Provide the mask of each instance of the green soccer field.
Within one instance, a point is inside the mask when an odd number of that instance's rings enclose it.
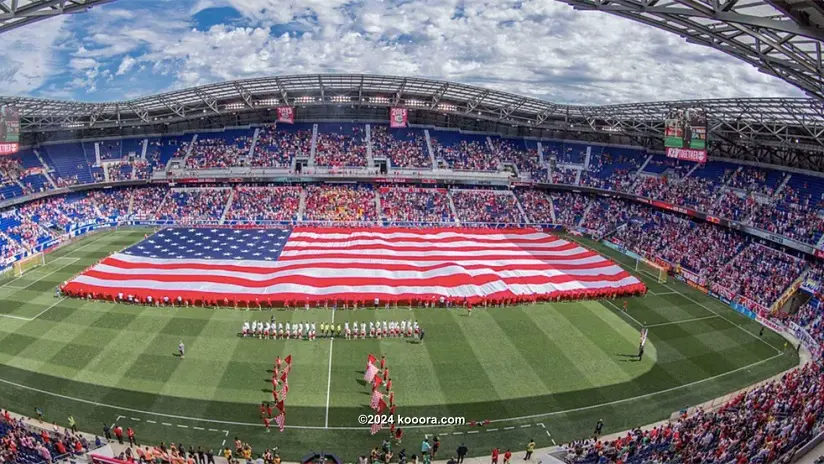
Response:
[[[628,313],[618,310],[624,300],[529,305],[505,308],[476,309],[470,317],[460,310],[427,309],[270,311],[194,308],[156,308],[57,298],[54,287],[108,254],[143,239],[146,230],[118,230],[93,235],[47,256],[46,265],[0,282],[0,406],[29,416],[39,406],[48,420],[64,425],[72,413],[82,430],[101,434],[103,423],[134,427],[139,443],[179,442],[216,448],[238,436],[258,450],[278,446],[284,459],[297,460],[311,450],[329,450],[349,462],[380,443],[384,435],[370,436],[368,427],[358,424],[358,415],[369,413],[370,388],[362,382],[367,353],[387,356],[399,414],[407,416],[458,416],[470,421],[492,420],[486,427],[407,427],[403,445],[410,455],[418,451],[423,435],[438,435],[447,453],[464,441],[473,455],[486,455],[493,445],[520,451],[532,437],[540,447],[588,435],[597,419],[603,418],[609,433],[667,418],[673,411],[723,395],[794,366],[798,360],[794,350],[784,351],[784,339],[770,332],[758,337],[759,325],[693,289],[674,281],[664,285],[642,274],[651,291],[646,297],[630,299]],[[243,320],[268,320],[273,314],[277,321],[356,321],[417,319],[427,332],[424,344],[401,339],[288,341],[245,339],[238,336]],[[294,356],[287,405],[287,431],[266,433],[259,419],[259,402],[271,399],[271,372],[274,357]],[[649,341],[643,361],[635,361],[641,323],[649,326]],[[581,242],[617,260],[616,253],[588,240]],[[174,356],[181,340],[187,345],[185,360]]]

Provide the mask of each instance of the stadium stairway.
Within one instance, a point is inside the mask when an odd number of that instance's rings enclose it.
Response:
[[[450,210],[451,213],[457,226],[461,225],[459,217],[457,213],[457,210],[455,206],[451,192],[451,190],[450,189],[447,193],[448,202]]]

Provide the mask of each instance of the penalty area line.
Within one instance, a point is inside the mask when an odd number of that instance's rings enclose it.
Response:
[[[783,352],[748,365],[707,378],[665,389],[637,396],[565,410],[515,417],[492,420],[493,423],[521,421],[585,411],[634,401],[688,388],[754,367],[776,359],[784,354]],[[254,427],[261,427],[261,423],[254,423],[209,419],[147,411],[138,409],[118,406],[61,394],[21,384],[0,378],[0,383],[58,398],[69,400],[98,407],[103,407],[121,411],[137,413],[151,416],[218,424]],[[315,430],[369,430],[369,427],[334,426],[330,427],[320,426],[308,426],[292,425],[285,428]],[[433,428],[454,427],[454,425],[413,425],[405,427],[410,429],[423,428]]]

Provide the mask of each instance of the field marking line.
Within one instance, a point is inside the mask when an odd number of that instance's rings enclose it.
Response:
[[[465,433],[470,434],[476,434],[480,432],[477,430],[471,430],[473,431],[468,431]]]
[[[710,377],[669,388],[632,397],[565,410],[492,420],[495,423],[527,420],[566,414],[611,406],[638,400],[691,387],[696,385],[732,374],[766,363],[784,355],[783,351],[768,358]],[[260,427],[260,423],[254,423],[209,419],[140,410],[134,408],[122,407],[85,399],[73,397],[21,384],[0,378],[0,383],[50,396],[99,407],[104,407],[122,411],[144,414],[151,416],[218,424],[255,427]],[[333,430],[368,430],[369,427],[334,426],[327,429]],[[293,425],[286,428],[314,430],[322,430],[328,427]],[[450,425],[412,425],[405,428],[453,427]],[[228,430],[223,431],[228,437]]]
[[[78,248],[67,253],[66,253],[65,257],[79,251],[98,241],[103,238],[108,236],[117,231],[113,230],[109,230],[102,233],[96,238],[95,238],[88,243]]]
[[[643,324],[639,321],[633,317],[627,312],[621,309],[616,305],[607,299],[606,302],[608,303],[612,306],[617,310],[618,310],[619,314],[622,314],[629,318],[641,327],[645,327],[645,324]]]
[[[520,428],[527,428],[531,427],[531,424],[523,424],[525,425],[521,425]]]
[[[33,317],[29,318],[7,314],[0,314],[0,317],[10,318],[29,322],[36,319],[57,305],[61,303],[67,299],[67,297],[61,297],[45,309]]]
[[[461,435],[464,433],[462,432],[453,432],[452,435]]]
[[[777,353],[781,353],[780,349],[770,344],[757,335],[747,330],[729,319],[689,296],[665,283],[659,283],[663,286],[680,295],[684,298],[712,313],[734,326],[760,341],[766,345],[774,349]],[[629,266],[622,263],[617,258],[612,261],[629,270],[633,270]],[[653,276],[648,273],[647,274],[657,279],[657,276]],[[608,255],[610,253],[602,253]],[[642,270],[641,272],[647,272]]]
[[[507,426],[509,427],[505,427],[502,429],[507,430],[511,430],[515,429],[515,426]]]
[[[213,432],[220,432],[218,431],[220,430],[211,428],[209,429],[208,430],[208,431]]]
[[[147,419],[146,422],[149,423],[156,424],[156,421],[150,420]]]
[[[33,281],[22,287],[5,285],[3,288],[18,290],[26,289],[32,285],[39,282],[49,276],[65,268],[66,267],[75,263],[80,259],[78,258],[68,258],[75,260],[71,262],[63,265],[56,269],[41,276],[37,279]]]
[[[496,428],[492,428],[485,430],[488,432],[492,432],[497,431],[500,429]]]
[[[131,417],[130,416],[130,420],[136,421],[140,421],[140,419],[139,418]]]
[[[699,302],[687,295],[673,288],[666,284],[663,285],[668,288],[669,288],[679,294],[683,297],[695,304],[703,308],[713,314],[717,316],[764,344],[774,349],[779,355],[782,351],[776,347],[770,344],[754,333],[751,332],[715,311],[710,308],[704,304]]]
[[[224,439],[221,445],[221,447],[225,446],[226,440]]]
[[[659,296],[676,294],[679,292],[669,291],[671,292],[658,292],[658,293],[650,291],[649,294],[656,296]]]
[[[161,422],[162,425],[166,426],[170,426],[172,425],[171,423]]]
[[[330,337],[330,345],[328,365],[328,370],[327,393],[326,398],[325,421],[324,428],[328,428],[329,422],[329,407],[330,403],[331,383],[332,358],[333,352],[333,347],[334,337]],[[332,313],[332,326],[334,326],[335,310],[333,306]]]
[[[667,322],[663,323],[651,324],[646,325],[647,328],[656,327],[686,323],[694,322],[709,319],[719,318],[717,315],[711,315],[709,316],[699,317],[682,320]]]
[[[186,425],[178,424],[177,427],[182,428],[188,428],[188,426]]]
[[[204,431],[205,429],[201,427],[193,426],[192,428],[196,430]]]

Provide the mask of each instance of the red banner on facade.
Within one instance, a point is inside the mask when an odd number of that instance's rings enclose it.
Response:
[[[19,143],[0,143],[0,155],[7,155],[15,153],[19,150]]]
[[[408,110],[405,108],[390,108],[390,127],[395,128],[402,128],[407,126],[408,122]]]
[[[294,108],[287,106],[282,106],[277,108],[277,117],[278,115],[277,121],[279,122],[293,124],[294,122]]]
[[[680,148],[668,147],[666,150],[666,156],[672,158],[689,161],[704,163],[707,161],[707,151],[698,149]]]

